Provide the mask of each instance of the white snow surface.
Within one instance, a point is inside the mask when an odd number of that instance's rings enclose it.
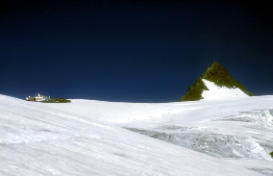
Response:
[[[221,87],[216,85],[215,83],[205,79],[202,79],[203,82],[208,89],[209,90],[205,90],[202,92],[202,96],[204,100],[219,100],[235,98],[247,97],[248,95],[244,93],[241,89],[237,88],[230,88],[223,86]]]
[[[0,176],[7,176],[94,176],[220,176],[250,176],[273,175],[273,162],[269,154],[273,149],[273,96],[242,97],[235,100],[234,99],[207,101],[164,103],[129,103],[88,100],[74,100],[70,103],[56,104],[29,102],[0,94]]]

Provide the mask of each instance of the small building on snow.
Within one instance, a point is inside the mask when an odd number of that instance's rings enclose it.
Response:
[[[33,97],[30,96],[26,97],[26,100],[29,101],[35,101],[40,102],[45,101],[50,99],[50,96],[44,96],[39,93],[38,92],[37,96]]]

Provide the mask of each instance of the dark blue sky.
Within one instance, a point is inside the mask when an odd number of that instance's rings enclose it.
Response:
[[[187,89],[205,69],[209,65],[216,60],[225,66],[235,78],[243,84],[249,90],[257,95],[268,94],[273,94],[273,31],[271,5],[265,3],[261,4],[244,3],[240,1],[197,1],[186,3],[182,1],[107,1],[103,0],[99,1],[41,1],[37,0],[21,2],[11,1],[0,6],[0,93],[22,98],[39,92],[47,95],[70,98],[82,98],[115,101],[150,102],[157,102],[176,101],[185,93]]]

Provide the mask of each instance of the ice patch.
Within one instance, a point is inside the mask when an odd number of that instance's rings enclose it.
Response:
[[[250,112],[243,112],[235,115],[197,124],[193,126],[169,125],[160,126],[152,129],[130,128],[129,130],[145,135],[168,142],[210,155],[219,158],[239,158],[254,159],[272,161],[271,157],[269,154],[273,149],[272,141],[273,137],[272,133],[273,129],[273,119],[272,110],[258,110]]]
[[[228,117],[220,119],[217,119],[217,121],[225,121],[242,122],[247,122],[248,124],[244,125],[249,128],[268,130],[273,130],[273,110],[271,109],[269,110],[264,110],[249,112],[244,112],[237,115],[235,115]]]
[[[212,131],[207,129],[203,129],[195,128],[186,130],[170,131],[144,130],[146,129],[134,129],[130,128],[129,130],[168,142],[181,146],[210,155],[215,157],[226,158],[247,158],[256,159],[271,160],[271,158],[265,150],[253,138],[249,137],[243,137],[223,134]]]

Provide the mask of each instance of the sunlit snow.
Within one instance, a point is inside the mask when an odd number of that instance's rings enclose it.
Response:
[[[29,102],[0,94],[0,176],[49,176],[53,175],[72,176],[179,176],[236,176],[273,175],[273,161],[269,154],[273,149],[273,96],[245,97],[213,101],[180,102],[174,103],[131,103],[109,102],[89,100],[72,100],[72,103],[54,104]]]
[[[207,88],[209,89],[202,92],[202,96],[204,100],[219,100],[242,97],[247,97],[248,95],[243,92],[243,91],[238,88],[230,88],[223,86],[222,87],[218,86],[213,82],[209,81],[205,79],[202,79],[202,80]]]

